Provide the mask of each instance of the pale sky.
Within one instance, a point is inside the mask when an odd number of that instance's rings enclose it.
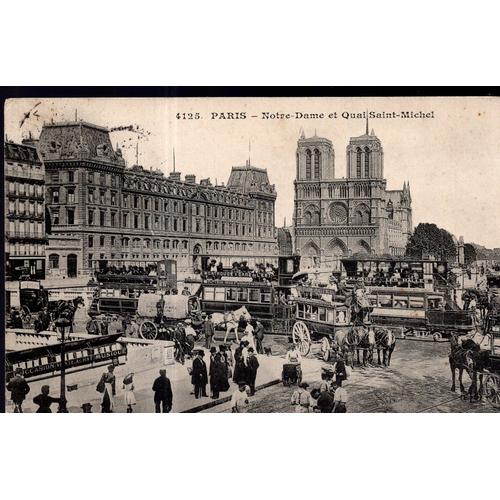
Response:
[[[364,134],[365,120],[361,118],[342,118],[342,113],[417,111],[434,112],[434,119],[374,118],[369,125],[381,141],[384,149],[384,173],[389,189],[400,189],[406,179],[411,187],[414,227],[420,222],[433,222],[458,236],[463,235],[466,242],[473,242],[490,247],[500,247],[500,225],[497,218],[500,213],[500,99],[487,97],[433,98],[371,98],[278,98],[124,99],[15,99],[5,102],[5,132],[10,140],[19,141],[30,131],[37,136],[44,121],[74,121],[76,109],[79,119],[110,128],[134,124],[141,132],[116,131],[111,133],[112,144],[126,144],[121,150],[129,166],[135,163],[135,145],[139,139],[139,163],[146,167],[160,168],[167,173],[172,169],[172,152],[175,147],[176,169],[184,174],[195,174],[198,180],[205,177],[226,183],[232,166],[244,165],[250,154],[252,166],[267,168],[271,183],[275,183],[278,196],[276,204],[276,223],[281,226],[285,216],[288,224],[292,222],[296,143],[302,128],[307,136],[318,135],[332,140],[335,150],[335,171],[338,178],[346,176],[345,150],[350,137]],[[325,113],[324,119],[261,119],[262,112],[279,113]],[[211,112],[247,112],[247,119],[231,120],[211,119]],[[176,113],[197,113],[203,117],[199,120],[177,119]],[[39,102],[36,112],[20,127],[23,115]],[[328,114],[336,112],[337,119],[329,119]]]

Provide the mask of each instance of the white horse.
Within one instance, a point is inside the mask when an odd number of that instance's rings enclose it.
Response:
[[[224,338],[224,342],[226,342],[228,336],[231,331],[235,331],[236,341],[239,342],[238,331],[238,327],[240,319],[244,319],[248,321],[252,318],[246,307],[244,305],[238,309],[234,311],[225,313],[212,313],[212,319],[215,328],[219,327],[226,327],[226,333]]]

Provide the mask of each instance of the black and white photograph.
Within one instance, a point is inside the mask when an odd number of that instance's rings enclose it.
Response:
[[[5,260],[5,400],[7,413],[488,413],[500,411],[500,187],[499,98],[493,97],[427,97],[79,98],[9,98],[4,105]]]

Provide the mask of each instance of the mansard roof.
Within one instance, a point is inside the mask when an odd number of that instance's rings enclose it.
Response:
[[[245,166],[237,166],[233,167],[227,184],[227,188],[232,191],[235,191],[243,194],[258,193],[267,194],[276,197],[275,186],[271,185],[268,177],[267,170],[251,166],[249,160]]]
[[[24,144],[19,144],[11,142],[6,142],[4,150],[4,158],[7,160],[19,162],[41,163],[39,156],[35,147]]]
[[[39,151],[43,161],[71,160],[88,160],[106,164],[110,164],[118,166],[125,166],[125,162],[121,155],[121,151],[115,151],[110,141],[109,132],[106,128],[85,122],[81,121],[77,122],[65,122],[44,124],[40,137],[39,144]]]

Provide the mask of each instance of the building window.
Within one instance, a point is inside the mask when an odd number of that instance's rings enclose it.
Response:
[[[320,179],[320,168],[321,154],[319,150],[315,148],[314,155],[314,178],[316,179]]]
[[[93,225],[94,223],[94,212],[93,210],[89,210],[88,213],[88,223],[89,225]]]
[[[310,180],[311,178],[311,159],[312,155],[310,150],[308,149],[306,152],[306,180]]]
[[[178,221],[175,217],[173,220],[173,231],[178,231]]]
[[[55,172],[51,172],[51,177],[50,175],[51,181],[52,182],[59,182],[59,172],[57,171],[53,171]]]
[[[150,206],[150,200],[149,198],[145,198],[144,201],[144,208],[145,210],[149,210]]]
[[[129,214],[125,213],[123,215],[123,227],[127,227],[128,225],[128,215]]]
[[[100,238],[100,246],[103,247],[105,246],[105,236],[101,235]]]
[[[53,189],[52,192],[52,203],[59,203],[60,201],[59,193],[59,189]]]
[[[145,229],[150,229],[150,219],[149,215],[145,215],[144,221]]]
[[[157,211],[159,210],[159,203],[158,199],[155,199],[154,204],[154,210]]]
[[[134,208],[139,208],[139,198],[138,196],[134,196],[134,200],[133,205],[134,203]]]
[[[128,200],[128,195],[123,195],[123,207],[128,208],[128,204],[129,198]]]
[[[52,269],[59,269],[59,255],[57,254],[52,254],[50,255],[49,256],[49,268]]]
[[[59,211],[60,210],[53,210],[52,213],[52,222],[55,226],[56,225],[60,224]]]
[[[88,247],[91,248],[93,247],[94,241],[93,236],[89,236],[88,239]]]
[[[89,172],[88,175],[88,183],[94,183],[94,174],[93,172]]]
[[[136,214],[134,214],[134,228],[139,228],[139,216]]]
[[[68,208],[67,211],[67,224],[70,225],[74,225],[75,223],[75,209],[73,208]]]
[[[356,177],[359,178],[361,177],[361,153],[362,153],[360,148],[357,148],[356,157]]]
[[[93,203],[95,202],[94,193],[94,189],[90,188],[88,190],[88,201],[89,203]]]
[[[111,236],[110,239],[110,243],[112,247],[115,245],[116,238],[114,237],[116,236]]]
[[[69,183],[73,183],[74,181],[74,173],[73,171],[69,171],[68,174],[68,181]]]
[[[105,190],[100,190],[100,204],[105,204],[105,194],[106,194]]]
[[[100,214],[100,225],[103,226],[105,225],[105,211],[102,211],[101,209]]]
[[[67,191],[67,203],[72,204],[76,203],[75,202],[75,192],[74,188],[69,188]]]
[[[183,218],[182,225],[182,231],[185,232],[187,231],[187,221],[184,219]]]
[[[115,192],[111,192],[111,204],[112,206],[116,206],[116,194]]]
[[[116,214],[117,213],[113,212],[111,214],[111,226],[114,227],[115,227],[116,221]]]

